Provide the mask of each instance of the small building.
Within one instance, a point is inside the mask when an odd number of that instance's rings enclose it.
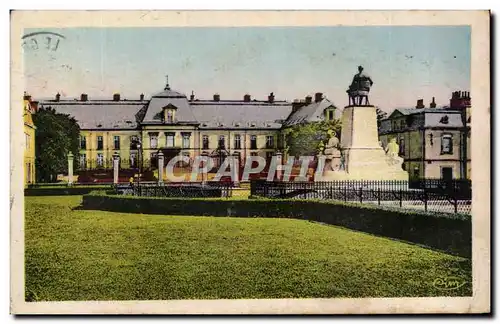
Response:
[[[471,179],[470,125],[470,118],[471,100],[469,92],[457,91],[452,94],[449,106],[437,108],[434,97],[428,108],[424,104],[423,99],[419,99],[414,108],[397,108],[386,118],[380,121],[379,130],[379,138],[384,148],[392,138],[396,138],[399,145],[399,155],[404,158],[403,167],[413,179],[422,178]]]

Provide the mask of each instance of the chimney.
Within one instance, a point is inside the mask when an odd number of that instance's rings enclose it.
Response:
[[[115,93],[113,96],[113,101],[120,101],[120,94],[119,93]]]
[[[418,99],[417,102],[417,104],[415,108],[420,109],[425,108],[425,106],[423,102],[423,99]]]
[[[466,107],[470,107],[471,103],[470,92],[464,91],[455,91],[457,92],[453,92],[452,97],[450,100],[449,110],[450,109],[460,110]]]
[[[190,96],[190,101],[194,101],[195,97],[194,92],[193,90]]]
[[[305,99],[305,104],[308,105],[312,103],[312,97],[310,96],[306,96]]]
[[[274,101],[275,97],[273,92],[272,91],[268,97],[268,102],[270,103],[274,103]]]
[[[58,102],[60,101],[60,98],[61,96],[58,92],[55,97],[55,101]]]
[[[304,101],[300,101],[297,99],[295,99],[292,104],[292,113],[294,113],[299,110],[299,109],[305,105],[305,102]]]
[[[432,97],[432,102],[430,104],[430,108],[436,108],[435,97]]]
[[[213,101],[219,102],[220,100],[220,95],[218,94],[214,94],[213,97]]]
[[[80,100],[84,102],[88,101],[88,95],[84,93],[82,93],[81,96]]]
[[[140,101],[144,101],[144,94],[141,93],[140,96]]]
[[[319,92],[318,91],[315,95],[315,101],[316,103],[319,102],[323,99],[323,93]]]
[[[244,102],[250,102],[251,101],[251,97],[250,94],[245,94],[244,97]]]

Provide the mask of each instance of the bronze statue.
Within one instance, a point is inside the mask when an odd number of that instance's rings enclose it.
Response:
[[[363,73],[363,67],[359,65],[358,70],[359,72],[355,75],[352,82],[347,91],[349,98],[349,105],[353,105],[362,106],[363,104],[363,98],[365,98],[365,104],[366,106],[370,105],[368,98],[369,91],[373,83],[372,79],[367,74]]]

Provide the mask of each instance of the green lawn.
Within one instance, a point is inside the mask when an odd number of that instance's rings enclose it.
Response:
[[[471,261],[408,244],[332,226],[291,219],[229,218],[124,214],[98,211],[72,210],[81,203],[81,196],[59,197],[26,197],[26,297],[28,301],[85,300],[149,300],[172,299],[271,298],[385,297],[459,295],[471,295]],[[433,281],[442,276],[458,277],[468,283],[456,290],[439,290],[433,286]]]

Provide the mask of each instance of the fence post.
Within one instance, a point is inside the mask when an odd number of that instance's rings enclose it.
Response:
[[[455,215],[458,211],[458,200],[455,194],[454,197],[454,209]]]
[[[426,213],[428,209],[428,194],[427,190],[424,189],[424,209]]]
[[[400,187],[399,191],[400,195],[399,196],[400,203],[400,207],[402,207],[402,203],[403,199],[402,194],[402,190]]]
[[[360,203],[364,202],[363,201],[363,186],[361,185],[359,189]]]
[[[378,187],[378,191],[377,189],[378,193],[378,204],[380,207],[381,203],[381,190],[379,185]]]
[[[344,189],[343,187],[344,191],[344,201],[347,202],[347,188],[344,184]]]

